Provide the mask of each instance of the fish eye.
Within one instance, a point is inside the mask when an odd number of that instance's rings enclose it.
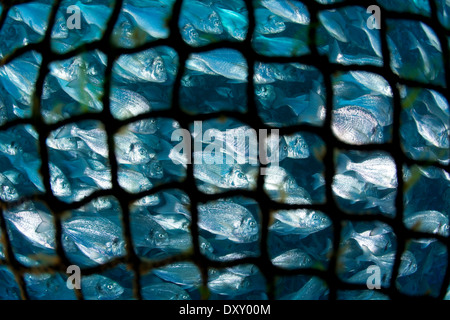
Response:
[[[109,284],[106,286],[108,290],[112,290],[113,289],[113,285],[111,284]]]
[[[254,221],[250,221],[249,226],[251,227],[255,227],[256,226],[256,222]]]
[[[288,150],[288,147],[287,146],[283,146],[283,150],[286,151]]]

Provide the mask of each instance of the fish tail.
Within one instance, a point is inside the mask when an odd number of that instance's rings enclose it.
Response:
[[[339,160],[337,166],[337,172],[342,173],[347,171],[352,170],[352,163],[350,159],[347,155],[343,154],[342,153],[339,157]]]

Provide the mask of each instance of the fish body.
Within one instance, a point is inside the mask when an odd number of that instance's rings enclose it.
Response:
[[[374,115],[365,109],[357,106],[347,106],[333,111],[332,131],[341,140],[347,143],[360,145],[370,143],[383,143],[383,131]]]
[[[90,217],[78,217],[68,220],[63,223],[63,232],[78,248],[84,254],[93,261],[102,264],[115,257],[125,255],[125,241],[124,241],[121,228],[110,220],[106,218],[88,216]]]
[[[258,238],[258,223],[249,210],[242,206],[232,202],[224,201],[217,201],[217,202],[199,206],[199,227],[204,230],[216,235],[218,238],[227,239],[234,242],[241,243],[250,243],[256,241]]]
[[[114,300],[119,298],[125,290],[120,284],[113,280],[107,277],[98,274],[94,274],[89,276],[83,277],[81,283],[81,288],[84,298],[88,300]]]

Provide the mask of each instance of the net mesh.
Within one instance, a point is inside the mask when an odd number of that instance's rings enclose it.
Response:
[[[41,42],[28,44],[0,60],[0,67],[26,52],[33,50],[42,54],[42,62],[37,78],[32,106],[32,116],[27,119],[16,119],[0,126],[2,131],[20,124],[32,124],[39,134],[39,147],[42,164],[40,169],[46,192],[30,198],[45,201],[54,216],[56,235],[56,251],[59,258],[58,263],[47,266],[28,267],[21,264],[14,255],[4,216],[0,213],[0,222],[6,259],[0,263],[10,266],[19,285],[23,300],[30,298],[24,278],[24,273],[65,272],[71,263],[67,257],[61,242],[62,231],[61,220],[64,212],[78,208],[101,196],[112,195],[118,200],[121,208],[127,252],[125,256],[94,267],[83,269],[82,276],[99,273],[123,263],[134,272],[133,288],[135,298],[142,299],[141,278],[144,272],[179,261],[191,261],[197,265],[202,275],[203,287],[208,286],[208,268],[224,268],[246,263],[255,264],[266,278],[269,299],[274,299],[275,277],[286,275],[306,275],[319,277],[327,283],[329,290],[329,299],[337,299],[338,290],[362,290],[368,288],[364,285],[352,284],[342,281],[336,274],[343,221],[381,221],[391,226],[397,237],[397,248],[389,286],[379,290],[393,299],[406,296],[395,287],[403,250],[408,239],[425,238],[437,238],[450,250],[450,241],[448,237],[424,233],[407,229],[403,224],[404,194],[404,183],[402,174],[398,174],[398,187],[395,200],[396,214],[394,218],[376,214],[366,215],[355,215],[344,212],[335,202],[331,186],[336,166],[334,155],[335,150],[381,150],[389,153],[394,160],[397,172],[402,172],[402,165],[431,165],[448,170],[446,166],[435,162],[411,160],[402,152],[400,130],[401,97],[397,85],[402,84],[414,87],[433,89],[449,99],[447,87],[402,78],[391,71],[387,37],[387,19],[405,19],[424,22],[433,29],[441,44],[445,71],[445,84],[450,82],[450,62],[448,40],[449,32],[439,22],[436,2],[430,1],[430,15],[425,16],[414,13],[399,13],[381,8],[380,34],[383,62],[382,66],[344,65],[330,62],[326,56],[319,54],[315,41],[319,20],[318,15],[321,10],[341,8],[347,6],[359,6],[365,9],[374,2],[359,0],[349,0],[335,3],[323,4],[310,0],[303,1],[310,13],[309,53],[299,57],[267,57],[254,51],[251,41],[255,26],[255,18],[252,2],[246,2],[249,22],[248,34],[243,42],[222,41],[199,47],[192,47],[183,42],[178,25],[182,1],[175,2],[169,22],[170,36],[166,39],[161,39],[144,44],[132,49],[119,48],[112,46],[109,40],[123,4],[123,0],[116,0],[102,38],[63,54],[57,54],[49,50],[52,30],[61,0],[53,1],[46,32]],[[260,120],[254,96],[254,66],[256,62],[297,62],[316,67],[323,74],[326,91],[326,114],[323,126],[319,127],[303,124],[280,128],[280,135],[301,131],[314,133],[322,138],[327,148],[324,158],[326,203],[320,204],[291,205],[278,203],[270,199],[263,188],[264,176],[259,175],[256,189],[251,191],[234,190],[219,194],[206,195],[197,189],[193,172],[193,165],[188,165],[186,179],[181,182],[168,183],[137,194],[128,193],[118,184],[118,165],[115,155],[114,135],[121,126],[135,121],[152,117],[166,117],[175,119],[186,130],[194,120],[212,119],[221,116],[232,117],[254,128],[272,129]],[[80,201],[65,203],[53,194],[50,182],[49,159],[46,140],[50,132],[63,125],[87,119],[102,120],[107,134],[112,181],[112,189],[97,191]],[[393,133],[391,142],[380,145],[350,145],[342,142],[333,135],[331,127],[333,104],[332,75],[337,72],[352,70],[368,71],[382,75],[393,89]],[[167,110],[152,111],[124,120],[115,119],[110,110],[111,77],[114,62],[121,54],[134,53],[164,44],[175,49],[179,56],[179,67],[174,84],[171,108]],[[179,104],[179,92],[186,61],[191,53],[207,51],[218,48],[232,48],[242,53],[248,65],[248,110],[244,113],[231,111],[194,115],[184,112]],[[130,225],[130,202],[169,188],[182,189],[190,197],[191,223],[190,228],[193,244],[193,251],[156,261],[144,261],[134,253]],[[107,60],[104,81],[103,110],[99,113],[85,113],[50,125],[45,123],[41,113],[41,102],[44,83],[50,62],[69,58],[96,48],[106,54]],[[209,260],[202,254],[199,245],[198,204],[235,195],[244,195],[258,201],[261,211],[260,256],[244,258],[226,262]],[[286,208],[302,208],[319,210],[328,214],[333,226],[333,250],[327,270],[311,268],[296,270],[286,270],[273,265],[270,260],[267,245],[271,211]],[[10,9],[14,5],[29,1],[2,1],[3,9],[0,19],[0,27],[4,24]],[[450,273],[447,268],[438,298],[443,299],[450,282]],[[77,299],[83,299],[82,290],[75,289]],[[2,210],[17,203],[2,203]]]

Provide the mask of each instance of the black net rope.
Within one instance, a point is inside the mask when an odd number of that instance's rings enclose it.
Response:
[[[24,279],[24,273],[36,274],[58,272],[65,273],[71,263],[63,250],[61,218],[65,211],[76,209],[101,196],[111,195],[118,199],[122,213],[127,254],[101,265],[83,269],[82,276],[99,273],[122,263],[126,264],[134,273],[134,297],[141,300],[141,275],[155,268],[181,261],[190,261],[196,264],[202,275],[203,286],[207,288],[209,268],[222,268],[251,263],[259,267],[267,282],[269,299],[274,299],[275,277],[286,275],[302,275],[317,276],[327,283],[329,290],[329,299],[336,300],[338,290],[365,290],[366,286],[344,282],[338,276],[336,270],[343,221],[381,221],[391,226],[397,238],[397,249],[389,286],[378,290],[393,299],[404,298],[419,298],[401,292],[395,287],[401,257],[408,239],[434,238],[442,242],[450,252],[450,238],[407,229],[403,222],[403,185],[402,166],[415,164],[427,166],[432,165],[449,171],[448,166],[433,162],[412,160],[402,152],[400,137],[400,120],[401,104],[398,84],[435,90],[450,100],[450,96],[447,88],[450,81],[450,60],[448,42],[449,32],[439,23],[436,2],[429,1],[431,12],[429,17],[411,13],[400,13],[387,10],[381,6],[380,34],[383,66],[353,65],[342,65],[330,62],[326,56],[319,54],[315,43],[317,27],[319,23],[318,15],[321,10],[336,9],[348,6],[359,6],[365,9],[375,2],[368,0],[350,0],[329,4],[322,4],[312,0],[302,0],[310,12],[309,45],[310,53],[299,57],[268,57],[257,53],[253,50],[251,41],[255,25],[255,19],[252,2],[246,1],[249,23],[248,32],[245,40],[241,42],[222,41],[199,47],[191,47],[182,40],[178,25],[182,1],[175,2],[169,22],[170,36],[129,49],[116,47],[110,43],[111,34],[122,7],[124,0],[116,0],[102,39],[85,44],[62,55],[50,51],[51,34],[61,0],[54,0],[46,32],[42,41],[21,47],[0,61],[0,67],[25,53],[33,50],[42,54],[42,61],[35,87],[31,118],[15,119],[0,126],[0,132],[20,124],[32,124],[39,134],[39,149],[42,162],[40,170],[46,193],[9,203],[1,202],[0,224],[6,259],[0,263],[10,266],[19,285],[23,299],[30,299]],[[322,73],[326,90],[326,114],[323,126],[319,127],[303,124],[278,128],[281,135],[302,131],[318,134],[326,144],[326,153],[324,157],[326,202],[322,204],[291,205],[278,203],[269,198],[263,188],[264,176],[260,174],[254,191],[234,190],[218,194],[204,194],[197,189],[193,173],[193,164],[188,164],[186,180],[179,182],[170,182],[136,194],[127,193],[118,183],[118,165],[115,154],[114,134],[124,125],[147,118],[165,117],[174,119],[186,130],[194,120],[203,120],[226,116],[239,120],[253,128],[273,130],[260,119],[254,97],[254,66],[256,62],[296,62],[316,67]],[[82,200],[69,203],[62,202],[54,195],[50,184],[49,159],[46,140],[51,131],[67,124],[89,119],[103,121],[108,139],[112,184],[112,189],[96,191]],[[333,101],[332,76],[336,71],[370,71],[382,75],[393,89],[393,135],[391,141],[385,144],[351,145],[342,142],[333,135],[331,125]],[[169,46],[177,51],[179,58],[179,66],[174,85],[171,106],[168,110],[152,111],[124,120],[115,119],[110,110],[111,77],[114,62],[120,55],[133,53],[161,45]],[[191,53],[208,51],[220,48],[229,48],[237,50],[245,57],[248,67],[248,82],[247,87],[248,109],[245,113],[226,111],[195,115],[184,112],[179,106],[179,92],[186,61]],[[335,171],[334,153],[338,150],[387,151],[395,161],[398,181],[398,187],[395,201],[396,217],[389,217],[380,214],[360,215],[346,213],[339,208],[334,198],[331,186]],[[142,260],[134,253],[130,227],[130,203],[145,196],[174,187],[183,190],[190,198],[191,223],[190,228],[194,251],[155,261]],[[235,195],[241,195],[255,199],[260,204],[261,216],[260,257],[250,257],[224,262],[210,260],[200,252],[197,204]],[[67,59],[96,48],[108,56],[104,80],[103,110],[99,113],[85,113],[51,124],[46,124],[41,113],[41,98],[49,64],[55,61]],[[272,265],[267,246],[269,224],[271,212],[278,209],[297,209],[301,208],[320,210],[328,215],[333,224],[333,252],[326,270],[311,268],[287,270]],[[387,29],[387,19],[405,19],[423,22],[432,28],[441,43],[445,72],[445,86],[404,79],[392,72],[386,35]],[[56,250],[59,261],[53,265],[32,267],[23,266],[16,258],[7,232],[3,210],[27,199],[40,200],[45,202],[54,216],[56,235]],[[1,29],[12,6],[31,1],[23,0],[14,1],[2,0],[3,8],[0,18]],[[436,299],[443,299],[450,282],[450,262],[448,264],[441,289]],[[75,289],[77,299],[84,299],[81,290]],[[428,296],[420,298],[434,299]]]

